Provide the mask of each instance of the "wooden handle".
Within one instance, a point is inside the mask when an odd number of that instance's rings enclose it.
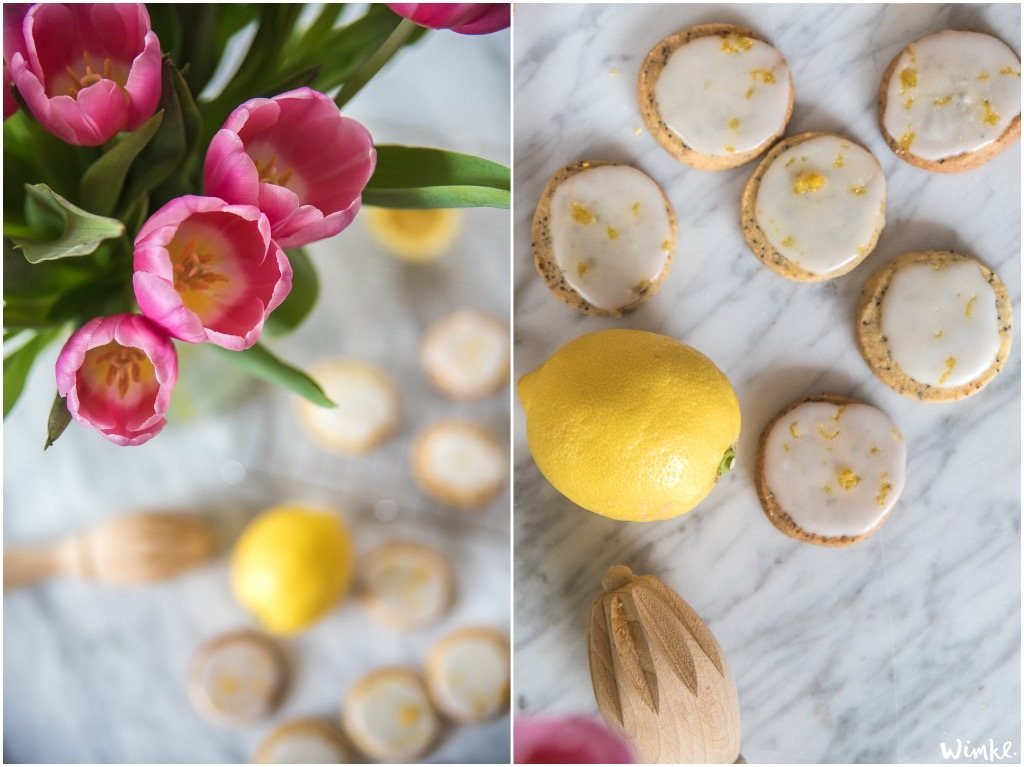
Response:
[[[3,591],[8,591],[33,585],[56,575],[62,571],[62,562],[58,551],[53,547],[36,547],[30,548],[8,547],[4,549],[3,572]]]

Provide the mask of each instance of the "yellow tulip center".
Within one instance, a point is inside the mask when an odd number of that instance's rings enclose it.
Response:
[[[155,368],[144,352],[137,348],[123,346],[111,340],[108,344],[88,350],[83,368],[87,371],[93,384],[101,382],[106,387],[115,391],[121,400],[126,399],[133,387],[146,387],[155,382]]]
[[[103,58],[102,62],[96,62],[88,51],[83,51],[81,58],[72,65],[67,65],[63,73],[54,84],[56,93],[62,93],[77,98],[79,91],[105,79],[115,81],[122,89],[127,81],[128,72],[126,67],[108,57]]]

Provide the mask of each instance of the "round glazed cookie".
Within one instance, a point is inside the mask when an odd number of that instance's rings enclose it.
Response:
[[[247,725],[268,715],[279,705],[287,683],[287,671],[284,657],[278,646],[268,637],[252,630],[240,630],[215,637],[199,647],[191,660],[186,676],[186,688],[189,699],[198,711],[217,724],[238,726]]]
[[[340,733],[328,722],[318,718],[302,718],[288,721],[278,726],[260,743],[250,762],[257,764],[332,764],[349,762],[348,750]]]
[[[871,406],[838,395],[820,394],[789,405],[767,425],[760,438],[756,469],[756,486],[762,507],[769,520],[786,535],[806,542],[835,547],[853,544],[873,534],[885,521],[901,493],[905,483],[906,449],[902,435],[886,414]]]
[[[428,685],[432,699],[440,710],[460,723],[473,723],[492,719],[508,707],[510,676],[509,644],[505,635],[487,628],[465,628],[451,633],[437,642],[430,651],[426,664]]]
[[[864,286],[857,312],[857,340],[859,349],[872,371],[893,390],[915,399],[934,402],[957,400],[978,393],[1002,368],[1008,359],[1012,341],[1012,304],[1004,284],[993,271],[975,259],[950,251],[927,251],[902,254],[872,276]]]
[[[494,498],[503,486],[508,470],[508,461],[505,451],[491,435],[475,423],[448,420],[437,423],[420,433],[414,441],[412,452],[413,475],[426,494],[445,504],[465,509],[484,506]]]
[[[327,396],[337,405],[333,408],[324,408],[304,399],[297,400],[299,420],[307,432],[317,443],[331,451],[343,454],[357,454],[366,452],[379,445],[393,434],[399,422],[401,411],[400,395],[391,377],[384,370],[363,361],[351,359],[322,360],[311,368],[310,373],[320,384]]]
[[[888,145],[899,158],[917,167],[936,172],[962,172],[982,165],[1019,138],[1021,101],[1020,61],[1014,51],[997,38],[978,32],[947,30],[914,41],[895,57],[883,74],[879,94],[879,115],[882,131]]]
[[[371,614],[387,626],[403,630],[419,629],[434,623],[446,614],[452,605],[455,588],[455,578],[450,562],[440,551],[424,544],[402,541],[393,541],[377,547],[365,555],[360,562],[358,579],[360,598]]]
[[[495,317],[472,308],[463,308],[452,313],[432,325],[425,335],[420,352],[421,363],[432,383],[443,393],[455,399],[475,399],[492,394],[507,385],[510,353],[509,333],[507,325]]]
[[[546,186],[534,215],[531,234],[535,266],[553,293],[562,300],[586,314],[617,317],[640,306],[655,294],[670,270],[676,245],[677,231],[675,216],[670,202],[662,190],[651,178],[631,166],[608,163],[584,161],[566,167],[555,173]]]
[[[422,756],[430,749],[439,734],[440,720],[430,700],[421,677],[414,670],[392,667],[378,670],[360,679],[349,691],[342,705],[341,718],[343,728],[348,737],[363,754],[379,762],[398,762],[413,761]]]
[[[745,186],[741,200],[741,225],[745,240],[753,253],[770,269],[791,280],[809,282],[828,280],[848,273],[864,260],[874,248],[885,222],[886,180],[877,159],[865,148],[840,135],[822,132],[809,132],[788,138],[776,144],[759,164]]]
[[[641,114],[648,129],[657,141],[678,160],[704,170],[724,170],[742,165],[764,152],[784,131],[792,113],[794,96],[791,73],[783,56],[772,46],[748,30],[728,24],[708,24],[685,29],[666,38],[653,47],[645,59],[639,73],[638,92]]]

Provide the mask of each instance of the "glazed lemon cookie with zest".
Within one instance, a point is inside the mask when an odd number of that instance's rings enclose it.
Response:
[[[327,395],[335,404],[335,408],[324,408],[303,399],[296,400],[299,420],[311,438],[327,450],[344,455],[353,455],[367,452],[385,442],[396,431],[401,415],[401,396],[390,374],[375,365],[360,360],[339,358],[319,361],[311,369],[311,373],[320,384]]]
[[[510,687],[510,658],[508,638],[504,635],[491,629],[473,627],[458,630],[447,635],[437,642],[430,651],[426,664],[428,686],[432,699],[440,710],[459,723],[472,723],[490,720],[508,707]]]
[[[779,51],[750,31],[730,24],[708,24],[685,29],[666,38],[653,47],[645,59],[639,73],[638,92],[641,114],[648,129],[660,145],[681,161],[704,170],[723,170],[739,166],[759,156],[783,133],[792,113],[794,93],[790,69]]]
[[[508,459],[502,447],[486,430],[474,423],[455,420],[443,420],[432,425],[418,435],[412,447],[412,465],[414,477],[422,489],[434,499],[446,505],[467,510],[485,506],[495,497],[504,484],[508,471]]]
[[[975,259],[950,251],[926,251],[902,254],[872,276],[863,288],[857,315],[857,340],[859,349],[874,373],[893,390],[915,399],[934,402],[957,400],[977,393],[992,380],[1007,362],[1012,342],[1012,306],[1007,289],[996,273]]]
[[[1019,58],[1011,48],[995,37],[972,31],[946,30],[914,41],[895,57],[884,72],[879,93],[879,114],[882,131],[888,145],[899,158],[913,165],[930,171],[950,173],[966,171],[982,165],[1020,137],[1021,69]]]
[[[600,162],[582,161],[561,169],[548,182],[534,215],[531,234],[535,266],[555,296],[586,314],[615,317],[639,307],[655,294],[670,270],[676,246],[677,232],[675,215],[671,203],[660,187],[648,176],[631,166]]]
[[[351,760],[348,751],[340,732],[328,722],[317,718],[304,718],[287,721],[270,732],[258,747],[252,758],[252,763],[263,764],[324,764],[347,763]]]
[[[788,536],[811,543],[835,547],[853,544],[873,534],[886,521],[904,486],[906,475],[906,448],[903,436],[885,413],[861,402],[832,394],[820,394],[790,405],[771,421],[761,435],[756,468],[756,487],[763,510],[773,525]]]
[[[463,308],[453,312],[432,325],[424,337],[420,351],[421,363],[430,380],[438,390],[450,397],[461,400],[482,398],[499,390],[507,384],[510,352],[509,330],[506,324],[493,316],[472,308]]]
[[[377,547],[365,555],[360,562],[358,577],[359,596],[364,605],[372,615],[387,626],[401,630],[419,629],[433,624],[447,613],[452,604],[455,587],[455,576],[450,562],[440,551],[424,544],[405,541],[391,541]]]
[[[342,705],[341,721],[345,733],[362,753],[378,762],[400,762],[415,761],[429,750],[437,739],[440,729],[440,719],[430,700],[422,678],[414,670],[398,667],[388,667],[373,672],[359,680],[348,692]]]
[[[239,630],[212,638],[199,647],[189,665],[186,683],[188,697],[196,709],[209,719],[219,724],[233,726],[245,726],[266,717],[278,707],[287,685],[287,669],[283,653],[274,641],[262,633],[249,630]]]
[[[827,280],[846,274],[862,262],[872,251],[885,224],[886,180],[877,159],[866,149],[844,136],[823,132],[808,132],[782,140],[761,161],[745,185],[741,201],[741,224],[745,240],[755,256],[776,273],[793,281],[814,282]]]

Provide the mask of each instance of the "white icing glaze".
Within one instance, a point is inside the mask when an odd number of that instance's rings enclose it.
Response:
[[[427,435],[423,443],[424,471],[438,484],[451,488],[459,494],[473,495],[498,485],[504,479],[507,469],[507,457],[496,442],[474,428],[452,423],[435,429]]]
[[[471,397],[493,389],[505,380],[508,368],[509,350],[508,328],[496,318],[471,309],[460,309],[432,327],[425,338],[421,358],[425,369],[444,391],[455,396]]]
[[[346,763],[346,753],[340,744],[325,733],[313,729],[285,733],[273,739],[264,755],[264,763],[287,764],[323,764]]]
[[[379,673],[347,699],[344,714],[345,728],[363,751],[377,759],[409,759],[418,755],[431,744],[437,732],[438,718],[422,685],[417,678],[401,671]]]
[[[463,720],[480,720],[494,715],[504,708],[508,701],[509,687],[509,662],[507,646],[501,646],[491,634],[467,634],[445,645],[442,651],[431,656],[430,680],[432,693],[443,709]]]
[[[420,626],[434,621],[444,614],[450,602],[451,579],[449,570],[442,554],[434,550],[426,550],[417,545],[393,544],[380,547],[367,556],[362,566],[362,580],[368,596],[376,602],[376,607],[389,615],[391,619],[404,625]]]
[[[644,288],[657,280],[667,266],[674,241],[670,219],[661,189],[654,181],[640,171],[628,166],[598,166],[576,173],[559,184],[552,197],[550,219],[551,244],[554,257],[570,286],[596,308],[612,310],[635,302]]]
[[[337,404],[335,408],[321,408],[305,401],[301,403],[307,425],[325,441],[350,450],[361,450],[372,445],[391,430],[399,415],[400,405],[397,391],[391,379],[383,370],[359,361],[346,360],[330,362],[314,369],[314,376],[330,399]]]
[[[877,160],[871,153],[854,143],[831,134],[808,139],[782,152],[770,165],[761,180],[755,203],[755,215],[759,226],[775,250],[802,269],[817,275],[827,275],[867,256],[874,234],[884,225],[886,190],[885,177]]]
[[[930,160],[937,160],[975,151],[998,139],[1020,111],[1020,62],[1014,52],[998,39],[981,33],[948,30],[921,39],[913,43],[901,54],[887,86],[887,101],[883,121],[886,131],[915,155]]]
[[[929,263],[910,263],[899,268],[893,275],[880,305],[881,331],[895,362],[906,375],[928,385],[945,388],[955,388],[974,380],[992,365],[996,358],[1000,344],[999,327],[995,292],[974,261],[948,260],[938,268]]]
[[[212,648],[201,670],[201,687],[212,710],[226,719],[234,721],[251,721],[266,714],[282,682],[282,670],[277,660],[265,647],[249,639],[241,638]]]
[[[784,130],[791,86],[790,70],[781,54],[768,43],[745,37],[712,35],[694,39],[678,48],[672,53],[655,86],[655,97],[662,120],[690,148],[703,155],[721,156],[753,150]]]
[[[901,434],[883,412],[864,404],[837,406],[829,403],[809,402],[800,405],[775,422],[766,439],[764,451],[764,478],[780,508],[802,531],[826,537],[859,536],[872,530],[883,520],[901,494],[905,480],[906,448]]]

